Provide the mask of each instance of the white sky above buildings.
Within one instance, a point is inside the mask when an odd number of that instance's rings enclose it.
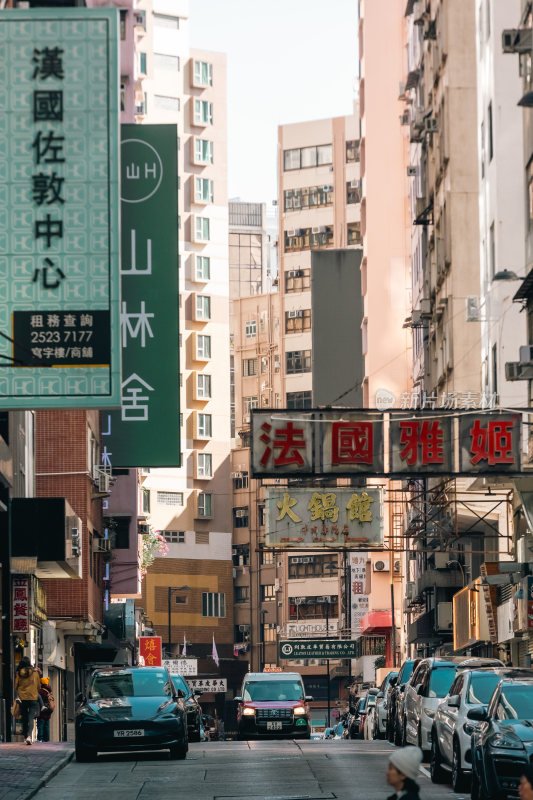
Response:
[[[269,204],[277,195],[277,125],[352,114],[357,63],[357,0],[189,0],[190,48],[226,52],[228,64],[228,197]]]

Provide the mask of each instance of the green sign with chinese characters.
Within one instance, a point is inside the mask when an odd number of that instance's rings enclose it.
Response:
[[[119,42],[117,9],[48,8],[1,11],[0,33],[0,300],[0,408],[114,408],[120,405],[119,150]]]
[[[335,548],[344,547],[351,549],[383,545],[383,510],[382,490],[374,487],[351,488],[325,487],[318,489],[302,489],[290,486],[282,488],[267,487],[265,547],[315,549],[319,547]]]
[[[102,414],[103,467],[173,467],[180,465],[179,349],[177,130],[176,125],[123,125],[122,129],[121,160],[122,259],[121,272],[122,299],[120,321],[123,372],[121,410]]]
[[[311,658],[334,659],[354,658],[357,657],[357,640],[319,639],[321,640],[303,640],[281,641],[279,645],[279,654],[281,659],[294,659]]]

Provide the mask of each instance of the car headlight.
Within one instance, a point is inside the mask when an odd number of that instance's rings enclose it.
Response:
[[[427,708],[424,708],[423,710],[426,715],[427,716],[432,719],[435,717],[435,710]]]
[[[302,715],[306,713],[306,710],[304,706],[298,706],[293,709],[293,711],[295,716],[298,715]]]
[[[504,733],[497,733],[490,737],[488,741],[490,747],[500,749],[524,749],[523,743],[516,738]]]
[[[245,707],[242,712],[242,715],[245,716],[251,716],[255,715],[255,708]]]

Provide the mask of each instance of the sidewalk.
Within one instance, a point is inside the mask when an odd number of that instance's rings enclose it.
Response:
[[[35,743],[30,747],[22,743],[0,743],[0,800],[27,800],[35,795],[44,785],[50,779],[70,761],[74,752],[72,743]]]

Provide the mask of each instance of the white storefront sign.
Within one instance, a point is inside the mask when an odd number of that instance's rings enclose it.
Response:
[[[197,676],[197,659],[187,659],[183,658],[181,659],[162,659],[162,666],[168,669],[171,674],[179,674],[185,676]]]
[[[204,679],[189,679],[188,682],[192,690],[200,690],[206,693],[225,693],[227,690],[227,678],[206,678]]]

